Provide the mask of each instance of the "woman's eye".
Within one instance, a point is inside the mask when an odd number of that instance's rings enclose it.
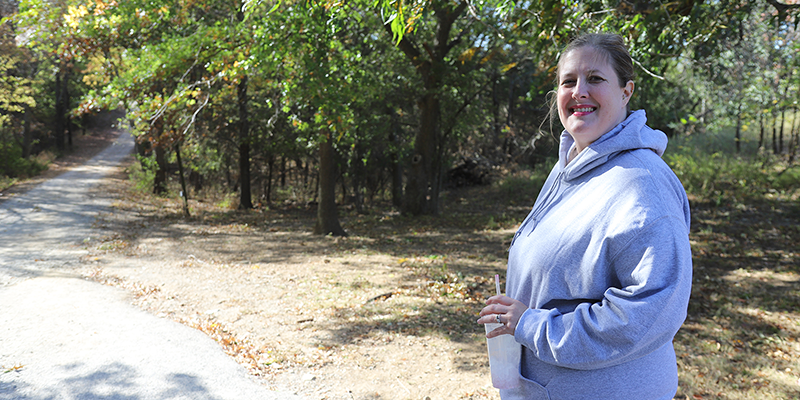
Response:
[[[561,84],[563,85],[561,86],[571,86],[575,84],[575,80],[569,79],[565,79],[567,80],[563,80]]]
[[[597,76],[590,76],[588,80],[591,82],[601,82],[605,80],[601,77]]]

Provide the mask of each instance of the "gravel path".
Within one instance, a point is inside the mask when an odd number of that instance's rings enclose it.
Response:
[[[81,256],[88,254],[82,243],[93,234],[92,225],[99,213],[106,211],[110,198],[88,194],[133,148],[133,138],[124,132],[116,142],[87,163],[0,204],[0,399],[108,399],[133,400],[156,399],[299,399],[296,395],[271,391],[248,376],[244,368],[228,357],[214,341],[201,332],[169,320],[155,317],[131,305],[130,293],[85,280],[77,273]]]

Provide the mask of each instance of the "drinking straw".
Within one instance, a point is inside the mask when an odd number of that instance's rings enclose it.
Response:
[[[500,283],[499,278],[499,274],[497,274],[495,275],[496,291],[498,296],[501,295]]]

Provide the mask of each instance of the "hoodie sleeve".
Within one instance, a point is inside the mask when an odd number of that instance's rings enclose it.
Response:
[[[579,303],[572,311],[562,312],[557,309],[529,309],[522,316],[515,330],[515,339],[528,348],[543,362],[567,368],[587,370],[613,366],[644,356],[671,341],[686,317],[691,285],[691,253],[686,223],[675,216],[664,216],[643,227],[610,261],[607,272],[616,275],[621,285],[607,289],[600,300]]]

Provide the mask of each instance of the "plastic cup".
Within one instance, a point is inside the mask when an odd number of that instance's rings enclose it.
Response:
[[[517,343],[512,335],[505,334],[496,337],[487,339],[487,345],[489,357],[492,383],[495,388],[502,389],[509,389],[519,387],[521,345]],[[488,323],[483,325],[485,326],[486,334],[502,326],[502,324],[494,323]]]

